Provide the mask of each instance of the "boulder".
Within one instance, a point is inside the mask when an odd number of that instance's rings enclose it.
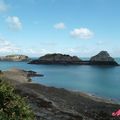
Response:
[[[40,74],[34,71],[30,70],[28,71],[16,68],[11,68],[13,69],[7,70],[14,73],[21,74],[28,77],[38,77],[36,76],[40,77],[43,77],[45,75],[41,74]]]
[[[41,74],[38,74],[37,72],[30,70],[31,71],[26,71],[28,77],[43,77],[45,75]]]
[[[102,51],[96,55],[92,57],[91,56],[90,63],[92,65],[115,65],[115,66],[119,64],[114,60],[115,59],[111,57],[107,51]]]
[[[63,54],[45,54],[47,55],[43,56],[36,60],[31,61],[29,64],[80,64],[81,60],[76,56],[72,56]]]

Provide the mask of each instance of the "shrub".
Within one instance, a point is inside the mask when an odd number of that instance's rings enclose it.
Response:
[[[1,80],[0,81],[0,120],[34,120],[34,116],[32,111],[28,105],[26,104],[25,99],[16,94],[13,87],[9,84]]]

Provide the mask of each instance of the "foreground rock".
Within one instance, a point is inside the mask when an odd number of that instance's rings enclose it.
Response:
[[[29,71],[25,71],[28,77],[43,77],[44,75],[43,74],[39,74],[36,72],[31,70]]]
[[[115,118],[112,117],[112,112],[118,110],[120,107],[120,105],[115,104],[109,101],[107,101],[100,99],[94,98],[88,95],[78,92],[74,92],[68,91],[64,89],[59,89],[52,87],[47,87],[42,85],[30,83],[30,84],[25,83],[27,84],[22,84],[18,86],[17,87],[17,92],[23,96],[28,96],[28,100],[32,107],[36,116],[37,120],[43,119],[44,120],[120,120],[120,118],[119,117]]]
[[[41,77],[44,75],[40,74],[39,74],[33,71],[28,71],[15,68],[13,68],[7,71],[3,71],[2,74],[2,78],[4,79],[8,79],[6,80],[12,81],[10,82],[15,84],[16,82],[16,84],[23,83],[27,83],[32,81],[31,78],[32,77]]]
[[[26,75],[26,79],[28,78],[27,75],[27,73],[23,70],[15,69],[11,69],[13,70],[5,71],[3,73],[2,78],[4,78],[4,80],[10,81],[11,84],[14,85],[15,88],[17,93],[26,98],[28,102],[32,108],[35,114],[36,118],[36,120],[120,120],[120,118],[119,117],[113,118],[111,115],[112,112],[118,110],[120,107],[120,105],[112,103],[111,101],[108,101],[84,94],[80,92],[73,92],[63,89],[58,89],[53,87],[49,87],[38,84],[30,83],[28,83],[25,81],[20,82],[20,80],[22,80]],[[12,78],[11,75],[17,75],[18,79],[15,77]],[[16,83],[17,81],[17,85]]]
[[[90,64],[93,65],[113,65],[117,66],[118,64],[109,54],[107,51],[101,51],[101,52],[94,56],[90,59]]]
[[[3,61],[28,61],[29,59],[29,57],[24,55],[7,55],[9,56],[0,57],[0,60]]]
[[[34,60],[29,63],[30,64],[80,64],[81,61],[78,57],[74,56],[59,54],[48,54],[46,55],[41,57],[37,60]]]

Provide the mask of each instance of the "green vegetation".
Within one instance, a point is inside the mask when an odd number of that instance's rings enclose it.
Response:
[[[0,81],[0,120],[34,120],[34,115],[32,111],[28,105],[26,104],[25,99],[16,94],[14,88],[12,86],[5,82],[1,80]]]

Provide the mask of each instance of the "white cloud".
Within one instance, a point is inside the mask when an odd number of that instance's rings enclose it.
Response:
[[[2,38],[0,38],[0,53],[13,53],[14,52],[15,53],[21,50],[19,49],[21,48],[16,47],[15,45],[8,41]]]
[[[19,18],[20,17],[14,16],[8,16],[6,20],[6,22],[7,22],[10,29],[17,30],[21,30],[22,28],[22,24]]]
[[[21,46],[19,47],[13,43],[7,40],[2,36],[0,36],[0,53],[1,55],[16,54],[23,54],[31,56],[37,56],[37,57],[48,53],[52,53],[55,51],[51,50],[50,50],[46,48],[39,48],[41,49],[35,48],[28,48],[30,47],[26,48]],[[46,42],[45,45],[46,47]],[[49,44],[48,45],[49,47]]]
[[[4,12],[8,10],[8,5],[2,0],[0,0],[0,12]]]
[[[82,39],[89,39],[93,37],[93,32],[87,28],[78,28],[74,29],[74,30],[70,32],[70,35],[75,38]]]
[[[30,55],[35,56],[40,56],[46,54],[51,52],[47,49],[42,49],[44,48],[39,49],[35,48],[25,48],[21,47],[23,46],[19,47],[11,42],[7,40],[1,36],[0,37],[0,53],[1,55],[14,54],[23,54],[28,55],[32,56]],[[51,54],[53,52],[52,50]]]
[[[65,24],[62,22],[55,24],[54,27],[56,29],[61,30],[66,28]]]

